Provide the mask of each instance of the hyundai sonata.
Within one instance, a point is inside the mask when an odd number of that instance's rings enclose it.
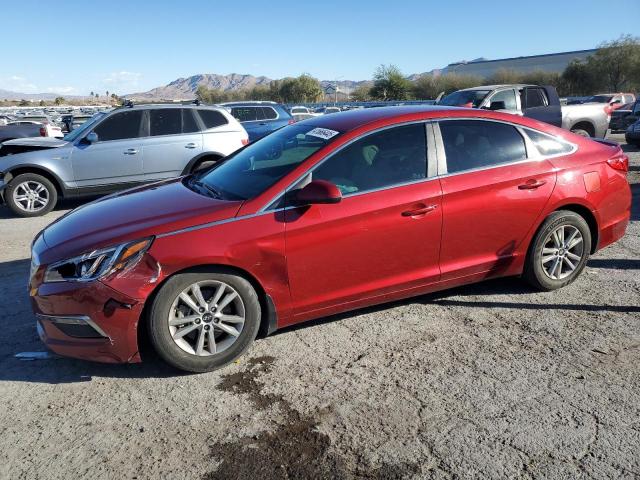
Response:
[[[626,177],[629,161],[617,144],[587,139],[530,119],[490,111],[439,107],[391,107],[353,111],[318,117],[287,126],[243,148],[209,170],[112,195],[76,209],[49,226],[33,240],[30,292],[40,337],[50,349],[62,355],[104,362],[140,362],[139,343],[145,334],[161,358],[178,368],[199,373],[220,367],[240,356],[259,334],[318,317],[500,276],[521,276],[537,289],[554,290],[573,282],[583,270],[589,255],[622,237],[630,219],[631,193]]]

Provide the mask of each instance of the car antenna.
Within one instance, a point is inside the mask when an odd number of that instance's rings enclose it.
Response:
[[[133,108],[134,104],[132,100],[125,100],[124,104],[123,102],[123,107]]]

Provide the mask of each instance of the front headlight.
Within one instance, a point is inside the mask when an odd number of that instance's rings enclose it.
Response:
[[[138,262],[151,245],[153,239],[152,237],[107,248],[93,251],[77,257],[54,263],[47,268],[44,278],[44,282],[83,281],[97,280],[117,271],[127,268]]]

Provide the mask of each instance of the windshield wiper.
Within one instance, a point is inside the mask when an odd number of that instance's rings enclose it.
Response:
[[[222,195],[214,188],[204,182],[203,182],[199,180],[193,180],[192,184],[205,189],[213,198],[222,199]]]

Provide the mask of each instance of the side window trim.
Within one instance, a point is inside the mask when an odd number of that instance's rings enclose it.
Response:
[[[464,174],[508,166],[527,162],[538,161],[548,158],[540,156],[537,149],[529,137],[525,133],[525,128],[519,125],[499,120],[476,117],[457,117],[455,118],[448,118],[440,119],[435,123],[434,128],[437,144],[436,148],[438,155],[438,177],[445,177]],[[446,155],[440,127],[440,123],[444,122],[461,121],[481,121],[505,124],[515,128],[518,133],[522,138],[525,145],[526,158],[520,160],[479,167],[456,172],[449,173],[447,168]],[[536,155],[532,156],[535,151]]]
[[[426,177],[406,182],[403,182],[379,188],[358,192],[354,192],[342,195],[345,198],[368,194],[409,185],[430,181],[437,179],[437,175],[430,176],[429,164],[431,147],[429,143],[430,138],[428,131],[429,125],[434,125],[438,122],[428,119],[400,123],[387,126],[372,130],[350,140],[339,147],[299,176],[280,192],[264,204],[266,205],[260,209],[257,213],[264,213],[284,207],[286,209],[299,207],[293,206],[288,206],[281,200],[298,187],[300,183],[306,180],[318,168],[327,161],[354,143],[365,138],[370,135],[378,133],[393,128],[417,124],[425,124],[425,138],[427,165]],[[433,146],[437,149],[437,144]],[[434,158],[432,153],[430,158]]]

